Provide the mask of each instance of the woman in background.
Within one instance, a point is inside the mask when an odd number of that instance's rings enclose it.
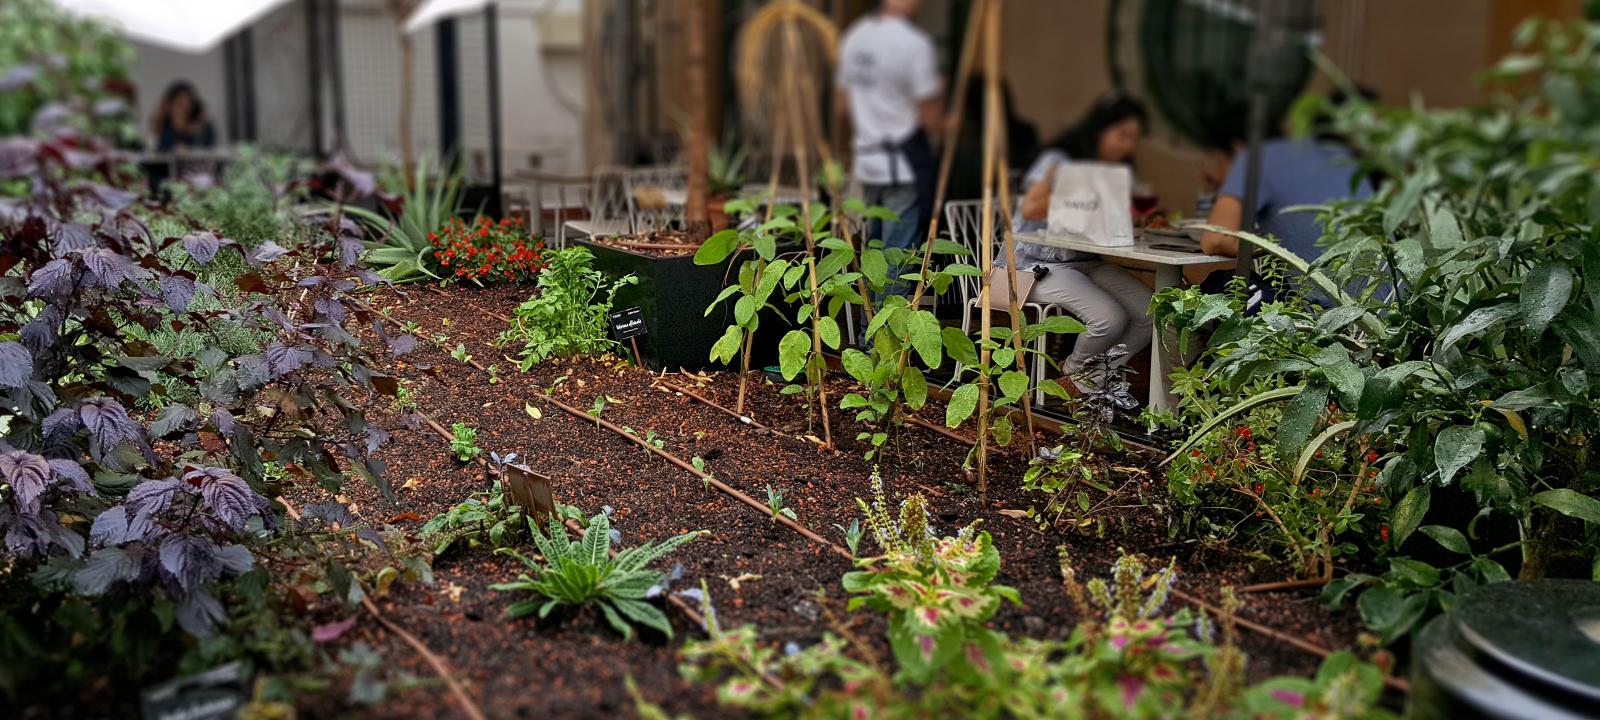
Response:
[[[1035,282],[1027,300],[1061,307],[1084,324],[1087,330],[1078,335],[1072,352],[1061,365],[1065,373],[1062,384],[1071,393],[1080,384],[1097,384],[1102,380],[1078,375],[1090,359],[1119,344],[1127,347],[1119,365],[1150,345],[1153,324],[1147,312],[1153,292],[1121,266],[1105,262],[1097,255],[1024,242],[1016,244],[1018,268],[1035,272]],[[1042,151],[1022,180],[1023,198],[1012,221],[1015,232],[1043,232],[1046,228],[1056,166],[1063,162],[1080,161],[1131,165],[1147,124],[1147,113],[1141,101],[1114,91],[1099,98],[1086,115]]]
[[[172,83],[166,90],[152,117],[151,128],[155,149],[159,153],[168,153],[183,149],[209,149],[214,147],[217,141],[214,127],[193,85],[187,81],[179,80]]]

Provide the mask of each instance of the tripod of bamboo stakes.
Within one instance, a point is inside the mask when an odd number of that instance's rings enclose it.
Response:
[[[955,80],[947,141],[943,148],[933,207],[942,208],[946,196],[955,150],[964,117],[965,102],[975,60],[982,51],[985,71],[980,239],[980,364],[976,454],[979,497],[986,501],[988,439],[990,427],[990,379],[985,369],[990,361],[992,298],[989,278],[993,265],[993,244],[996,203],[1007,222],[1000,223],[1009,284],[1007,307],[1017,370],[1027,374],[1027,361],[1021,329],[1020,299],[1014,294],[1017,287],[1015,241],[1009,219],[1012,215],[1012,201],[1006,180],[1009,176],[1000,85],[1002,71],[999,37],[1004,0],[976,0],[971,7]],[[918,308],[925,294],[942,212],[934,211],[931,216],[918,279],[909,306]],[[1031,452],[1035,440],[1030,391],[1021,398],[1027,436]],[[902,356],[901,371],[909,357]]]

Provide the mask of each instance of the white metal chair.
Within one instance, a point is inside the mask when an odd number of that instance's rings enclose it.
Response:
[[[946,203],[944,209],[947,229],[953,241],[960,244],[973,254],[972,264],[978,265],[982,247],[978,244],[981,233],[982,200],[960,200]],[[962,331],[970,335],[973,317],[980,303],[981,278],[974,276],[956,276],[956,284],[962,308]],[[1044,394],[1040,386],[1045,377],[1047,365],[1045,356],[1046,336],[1042,335],[1033,341],[1034,356],[1030,364],[1030,372],[1036,403],[1044,402]],[[1028,322],[1035,323],[1055,314],[1066,314],[1062,307],[1050,304],[1031,302],[1022,302],[1020,308]],[[994,247],[994,257],[999,257],[1003,249],[1000,223],[1010,221],[996,210],[994,237],[990,239]],[[1007,311],[1007,299],[1001,297],[997,304],[992,297],[991,309]],[[961,365],[957,364],[955,372],[959,373]]]
[[[568,229],[590,236],[605,236],[631,233],[633,228],[630,216],[630,207],[625,182],[626,169],[615,166],[601,166],[590,175],[585,205],[589,217],[584,220],[570,220],[563,223],[560,243],[564,246]]]
[[[687,187],[687,170],[683,165],[632,167],[624,173],[624,183],[633,233],[638,233],[675,227],[681,227],[684,219]]]

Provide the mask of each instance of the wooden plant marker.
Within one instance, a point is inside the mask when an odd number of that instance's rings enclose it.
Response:
[[[550,477],[533,471],[525,465],[506,464],[502,467],[501,474],[503,491],[508,502],[521,508],[541,526],[556,512]]]

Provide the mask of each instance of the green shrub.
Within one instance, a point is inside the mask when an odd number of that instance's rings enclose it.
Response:
[[[424,157],[415,164],[413,177],[407,177],[401,168],[390,166],[384,170],[382,187],[399,198],[399,209],[381,213],[358,207],[345,208],[346,213],[366,226],[368,233],[364,261],[392,282],[416,282],[440,277],[430,236],[456,217],[461,208],[461,173],[455,170],[434,181],[431,175],[429,162]]]
[[[542,561],[529,558],[509,549],[501,549],[496,552],[514,556],[536,572],[537,578],[522,573],[516,582],[492,585],[494,590],[512,592],[532,592],[540,598],[517,601],[507,608],[506,615],[512,619],[536,613],[543,619],[561,605],[581,606],[593,603],[598,606],[609,624],[626,638],[633,638],[632,623],[637,623],[672,636],[671,626],[665,614],[646,600],[665,586],[666,575],[649,567],[650,563],[694,539],[701,533],[686,533],[655,544],[647,542],[621,551],[614,557],[609,554],[613,539],[608,516],[602,512],[589,521],[582,540],[571,541],[560,518],[551,517],[548,536],[530,521],[534,542],[543,557]]]
[[[616,293],[625,285],[638,283],[632,274],[612,281],[605,273],[592,268],[593,254],[584,247],[571,247],[548,255],[548,264],[538,277],[538,292],[520,305],[514,312],[510,327],[498,337],[497,344],[504,346],[522,343],[520,369],[526,371],[544,359],[596,354],[606,351],[616,344],[609,337],[608,318]]]

